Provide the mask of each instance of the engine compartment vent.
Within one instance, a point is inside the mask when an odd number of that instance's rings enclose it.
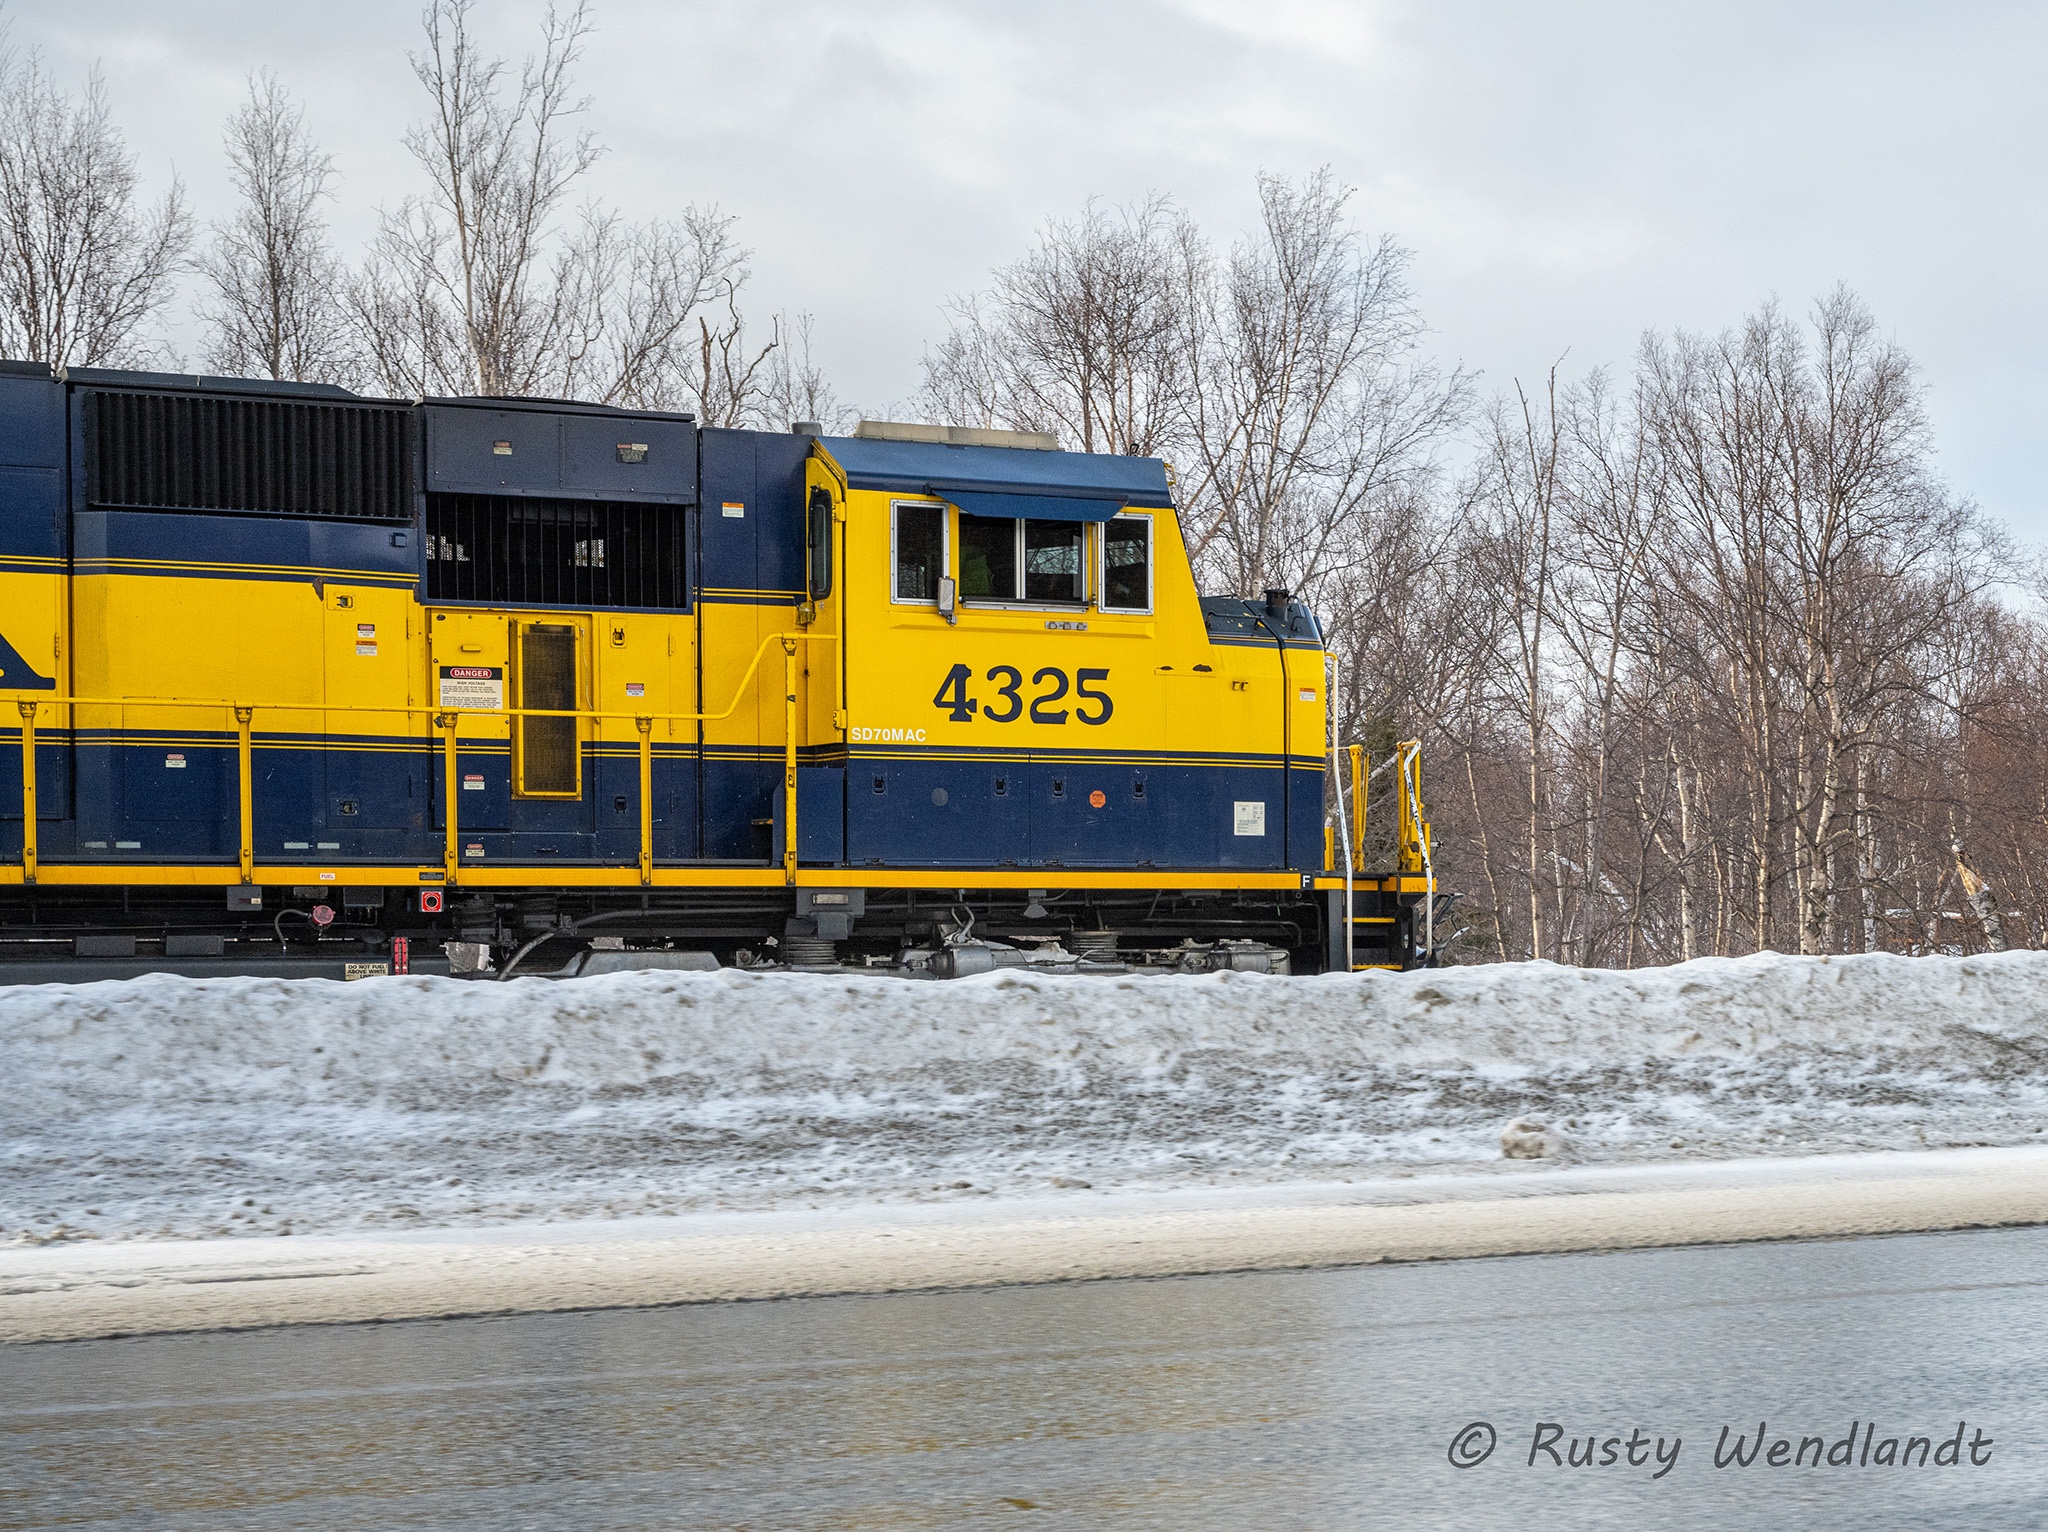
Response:
[[[568,608],[685,609],[688,585],[684,551],[686,511],[678,506],[511,496],[430,493],[427,498],[427,600]]]
[[[157,510],[404,522],[414,514],[413,426],[411,412],[403,408],[295,400],[94,389],[83,398],[88,502],[95,508]]]

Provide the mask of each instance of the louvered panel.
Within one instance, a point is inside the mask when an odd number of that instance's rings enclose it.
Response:
[[[88,501],[97,508],[169,510],[395,522],[411,521],[414,501],[411,412],[398,407],[96,389],[85,406]]]

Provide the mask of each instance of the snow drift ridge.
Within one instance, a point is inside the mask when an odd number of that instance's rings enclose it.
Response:
[[[170,979],[0,989],[0,1237],[253,1232],[669,1213],[702,1208],[1351,1175],[1397,1167],[1498,1166],[1503,1121],[1541,1118],[1570,1154],[1594,1161],[2030,1141],[2048,1124],[2048,953],[1953,959],[1752,957],[1622,973],[1532,964],[1328,977],[1060,978],[1009,971],[945,984],[852,976],[657,973],[499,984],[420,978],[360,982]]]
[[[850,976],[648,973],[559,982],[525,978],[502,985],[419,977],[360,982],[154,978],[0,989],[0,1047],[12,1084],[0,1109],[17,1121],[91,1098],[206,1100],[252,1093],[277,1100],[521,1081],[588,1088],[638,1087],[679,1075],[732,1078],[791,1070],[827,1077],[885,1075],[945,1064],[1155,1072],[1211,1052],[1303,1067],[1472,1065],[1540,1068],[1570,1061],[1754,1057],[1778,1048],[1935,1050],[1966,1036],[2048,1046],[2048,953],[1961,958],[1759,956],[1634,971],[1586,970],[1539,963],[1291,980],[1230,973],[1194,978],[1073,978],[1006,972],[942,984]]]

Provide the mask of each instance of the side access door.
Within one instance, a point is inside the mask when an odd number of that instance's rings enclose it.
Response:
[[[439,715],[451,711],[457,714],[455,819],[458,831],[503,832],[510,828],[512,777],[511,720],[504,715],[510,693],[510,621],[502,614],[452,610],[429,612],[430,697],[433,770],[432,777],[433,829],[442,833],[448,824],[446,734]],[[482,858],[484,850],[463,845],[464,859]]]

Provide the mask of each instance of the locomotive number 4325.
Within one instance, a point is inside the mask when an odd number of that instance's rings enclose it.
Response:
[[[1114,705],[1110,695],[1096,685],[1109,677],[1108,668],[1077,669],[1071,680],[1065,670],[1048,666],[1035,671],[1029,683],[1036,693],[1028,701],[1029,722],[1064,725],[1071,717],[1086,725],[1102,725],[1112,717]],[[990,667],[983,679],[996,685],[996,694],[985,704],[967,690],[975,678],[966,664],[954,664],[946,674],[933,698],[934,706],[947,712],[951,722],[966,722],[977,714],[989,722],[1012,723],[1026,715],[1025,680],[1020,669],[1005,664]],[[1071,708],[1053,706],[1066,700],[1071,695],[1076,705]]]

